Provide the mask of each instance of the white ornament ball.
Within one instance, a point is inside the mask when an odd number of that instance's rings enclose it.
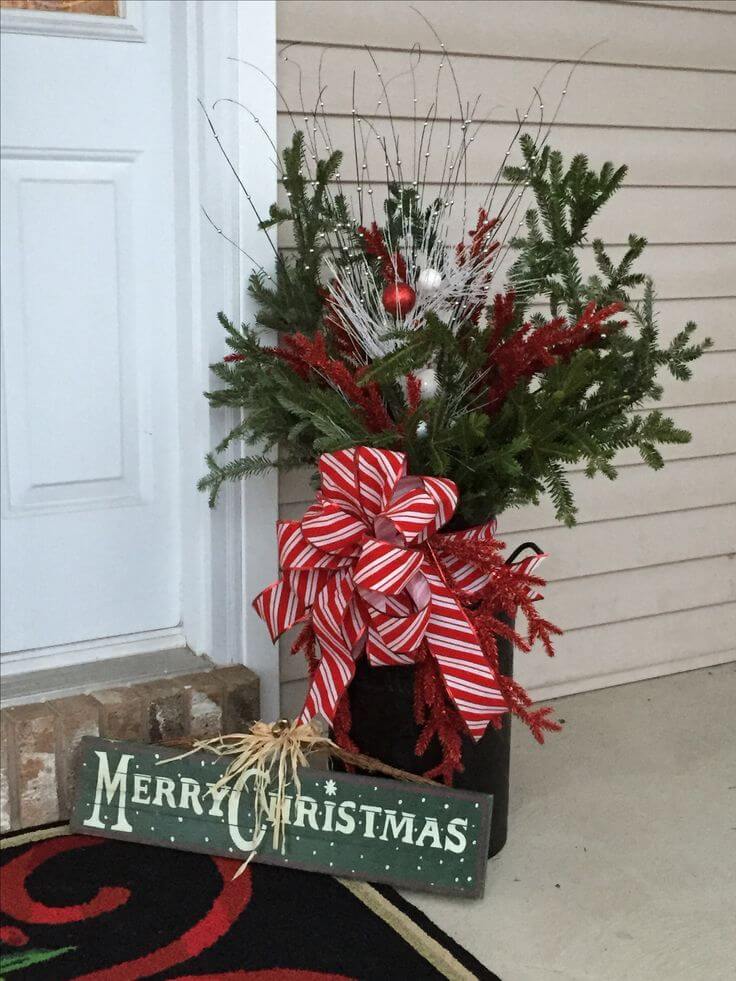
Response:
[[[436,372],[433,367],[426,367],[415,372],[416,377],[420,383],[421,388],[420,392],[422,400],[434,398],[437,394],[438,388],[438,382]]]
[[[442,275],[438,270],[431,268],[425,268],[420,273],[417,282],[418,289],[422,292],[427,293],[433,293],[440,289],[442,281]]]
[[[417,424],[416,430],[416,434],[418,438],[426,438],[428,431],[428,426],[426,421],[422,420]]]

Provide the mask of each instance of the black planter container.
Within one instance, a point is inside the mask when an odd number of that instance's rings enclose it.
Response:
[[[351,735],[362,752],[409,772],[423,773],[440,762],[440,745],[434,740],[424,755],[418,758],[414,751],[420,732],[413,713],[414,666],[372,668],[363,656],[358,662],[355,676],[348,690],[352,719]],[[498,853],[506,843],[509,793],[510,739],[510,713],[505,713],[499,730],[489,727],[484,735],[476,744],[469,736],[463,738],[462,760],[465,770],[455,776],[454,787],[493,794],[493,802],[489,857]],[[513,671],[513,644],[505,638],[497,638],[500,671],[509,677]]]

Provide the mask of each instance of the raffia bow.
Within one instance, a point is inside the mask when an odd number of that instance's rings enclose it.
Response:
[[[302,521],[279,521],[277,531],[281,579],[263,591],[252,605],[267,624],[273,640],[297,623],[311,621],[321,654],[299,721],[305,723],[319,715],[331,723],[339,700],[354,676],[356,658],[365,653],[373,667],[413,664],[422,648],[434,659],[447,692],[475,740],[482,736],[490,720],[509,709],[471,622],[457,598],[458,592],[471,597],[487,587],[490,577],[471,563],[442,553],[442,542],[491,540],[495,527],[494,522],[453,533],[437,534],[453,515],[459,498],[455,482],[443,478],[408,476],[405,453],[359,447],[322,455],[319,461],[321,489]]]

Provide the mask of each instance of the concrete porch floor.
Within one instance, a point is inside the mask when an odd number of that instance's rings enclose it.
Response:
[[[505,981],[719,981],[736,975],[736,662],[720,666],[555,700],[557,716],[566,720],[565,730],[540,747],[516,724],[512,747],[512,782],[509,841],[501,854],[490,862],[484,899],[465,901],[406,892],[406,896]]]

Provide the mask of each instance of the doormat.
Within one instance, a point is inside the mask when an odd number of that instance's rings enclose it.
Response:
[[[222,981],[323,981],[450,978],[500,980],[392,888],[252,863],[237,880],[238,861],[68,833],[66,826],[10,836],[2,841],[0,978],[15,981],[26,979],[106,981],[218,979]]]

